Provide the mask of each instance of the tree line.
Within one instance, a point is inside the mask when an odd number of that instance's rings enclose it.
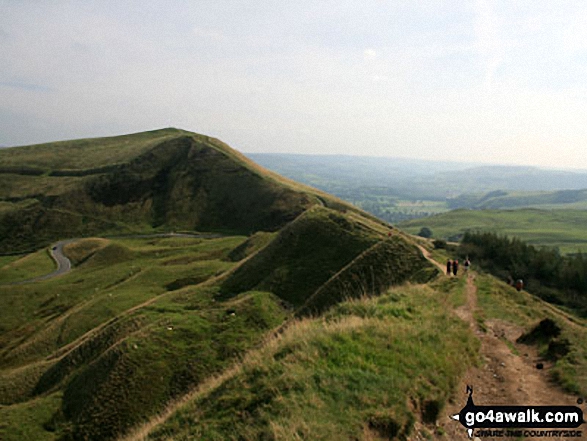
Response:
[[[545,247],[537,247],[526,243],[519,239],[486,232],[466,232],[463,237],[459,247],[459,255],[464,258],[468,256],[479,267],[506,281],[523,280],[527,290],[549,302],[570,307],[578,311],[582,316],[587,316],[587,258],[581,253],[563,256],[557,249]]]

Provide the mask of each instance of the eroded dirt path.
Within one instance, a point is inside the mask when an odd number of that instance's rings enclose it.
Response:
[[[466,403],[467,399],[466,386],[471,385],[474,390],[473,397],[476,405],[575,405],[576,397],[565,393],[548,379],[548,375],[551,365],[539,357],[535,347],[516,343],[517,338],[523,333],[523,328],[502,320],[487,320],[483,323],[486,330],[481,330],[475,318],[477,307],[477,289],[474,282],[475,274],[470,272],[467,276],[466,303],[454,311],[463,320],[467,322],[481,343],[481,365],[470,369],[465,375],[457,389],[453,402],[446,407],[438,421],[436,429],[428,427],[428,433],[433,432],[433,440],[469,440],[468,436],[464,427],[449,417],[459,412]],[[430,439],[424,435],[422,426],[418,425],[410,441]],[[488,438],[481,438],[487,440],[497,439],[502,440],[519,438]],[[544,369],[537,369],[537,363],[544,363]],[[547,438],[551,440],[561,440],[566,438]],[[543,438],[530,438],[536,440]]]

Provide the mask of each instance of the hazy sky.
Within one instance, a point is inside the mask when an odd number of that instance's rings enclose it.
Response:
[[[244,152],[340,153],[587,168],[587,2],[558,0],[401,1],[397,0],[318,1],[314,0],[70,1],[0,0],[0,145],[18,145],[55,140],[123,134],[171,126],[215,136]]]

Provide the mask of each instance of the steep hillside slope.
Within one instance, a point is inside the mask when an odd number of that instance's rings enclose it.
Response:
[[[227,231],[247,234],[260,230],[277,230],[310,207],[317,204],[348,210],[354,209],[330,196],[287,180],[260,168],[218,140],[175,129],[157,131],[112,138],[72,141],[0,150],[0,242],[0,252],[30,250],[59,238],[157,229],[170,230],[174,229]]]

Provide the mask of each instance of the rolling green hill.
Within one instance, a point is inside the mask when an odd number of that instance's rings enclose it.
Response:
[[[561,333],[530,350],[509,339],[513,352],[541,350],[549,358],[551,377],[568,391],[584,395],[587,355],[585,321],[485,276],[446,278],[426,256],[432,247],[333,197],[267,172],[219,141],[180,130],[166,130],[106,139],[73,141],[10,149],[1,172],[0,244],[6,253],[29,249],[33,252],[0,257],[0,440],[40,440],[55,441],[131,439],[289,440],[294,439],[404,439],[416,431],[419,437],[442,439],[451,426],[446,410],[461,400],[457,391],[466,373],[490,359],[482,333],[493,339],[500,329],[491,321],[498,316],[516,323],[521,331],[531,331],[539,319],[552,318]],[[45,244],[76,237],[62,246],[73,266],[66,274],[44,280],[30,280],[54,269]],[[217,232],[213,235],[163,234],[176,230]],[[480,307],[475,309],[477,288]]]
[[[430,279],[436,272],[408,238],[397,230],[389,238],[390,226],[335,198],[267,172],[217,140],[173,129],[106,139],[75,141],[9,149],[0,178],[3,201],[0,223],[3,251],[13,252],[72,237],[97,236],[78,239],[63,247],[74,268],[63,276],[32,283],[21,283],[54,269],[45,248],[28,255],[2,257],[0,272],[0,417],[0,436],[4,439],[112,439],[149,418],[198,385],[218,374],[294,317],[320,312],[348,297],[358,297],[375,286],[381,291],[404,281]],[[152,235],[176,229],[224,232],[215,238]],[[374,281],[372,274],[386,275]]]
[[[587,190],[571,190],[528,192],[516,192],[499,190],[480,195],[472,194],[466,194],[456,197],[448,199],[447,204],[449,208],[490,209],[540,208],[541,209],[587,209]]]
[[[0,234],[0,252],[29,251],[59,238],[159,230],[212,230],[247,234],[260,230],[276,230],[288,223],[308,208],[316,204],[348,210],[354,209],[330,196],[293,182],[262,169],[218,140],[177,129],[167,129],[119,137],[54,143],[0,150]]]
[[[507,210],[469,210],[459,209],[426,218],[412,220],[397,225],[402,229],[413,234],[417,234],[423,226],[431,229],[435,238],[457,240],[466,231],[489,231],[519,238],[531,244],[555,247],[559,248],[562,253],[574,253],[578,251],[587,252],[587,211],[577,210],[547,210],[529,209]]]

